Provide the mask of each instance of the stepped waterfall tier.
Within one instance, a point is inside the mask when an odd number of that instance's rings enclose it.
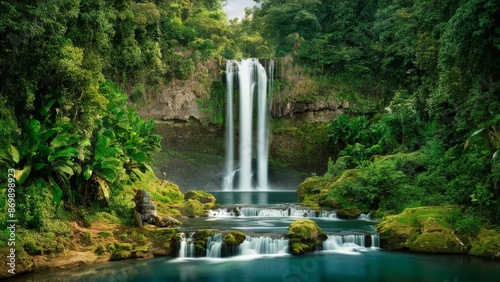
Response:
[[[238,246],[228,246],[224,243],[222,234],[218,233],[206,239],[206,249],[202,249],[195,253],[195,244],[192,239],[194,232],[182,234],[179,250],[179,257],[182,258],[216,258],[242,256],[277,256],[290,255],[289,246],[289,239],[282,237],[278,238],[274,238],[267,236],[261,236],[257,237],[247,236],[245,240]],[[322,243],[322,248],[316,251],[338,252],[354,254],[371,250],[378,249],[380,245],[378,234],[364,234],[334,235],[328,235],[328,239]]]
[[[227,96],[226,111],[226,174],[224,178],[223,189],[227,191],[238,190],[268,190],[269,127],[269,121],[271,105],[272,83],[274,62],[269,59],[268,70],[269,76],[257,58],[238,61],[228,61],[226,65]],[[237,114],[239,122],[239,144],[238,165],[235,165],[235,149],[234,102],[237,98],[239,104]],[[254,157],[254,147],[256,147],[256,157],[257,163],[256,183],[254,185],[254,172],[252,168],[252,161]],[[256,146],[253,141],[253,118],[254,112],[257,112],[256,133],[257,137]],[[234,179],[238,174],[238,183],[236,187]],[[254,110],[255,95],[257,99],[257,106]],[[239,94],[236,98],[235,91]]]

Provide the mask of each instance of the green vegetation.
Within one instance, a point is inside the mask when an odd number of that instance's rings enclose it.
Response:
[[[355,206],[364,211],[379,210],[381,214],[389,212],[402,212],[405,208],[426,205],[459,205],[467,213],[485,221],[496,222],[500,219],[499,160],[500,149],[499,134],[500,123],[499,66],[498,22],[499,4],[487,0],[453,1],[291,1],[263,0],[261,7],[254,10],[254,23],[261,26],[262,34],[273,38],[272,47],[277,55],[292,52],[306,74],[314,75],[314,79],[330,85],[337,98],[349,101],[350,108],[328,124],[329,130],[328,137],[335,150],[324,176],[308,180],[299,187],[299,198],[308,205],[337,208]],[[311,23],[307,27],[297,26],[303,19]],[[295,32],[301,35],[289,37]]]
[[[299,219],[291,223],[288,228],[289,234],[288,233],[289,240],[289,244],[291,252],[296,255],[300,255],[309,252],[315,251],[322,243],[324,241],[327,239],[327,235],[322,230],[314,221],[307,219]]]
[[[345,103],[344,113],[325,125],[306,124],[290,127],[283,121],[274,122],[272,130],[301,142],[274,142],[308,154],[287,154],[276,147],[274,164],[305,162],[330,155],[326,174],[304,180],[298,190],[299,201],[315,208],[328,207],[351,219],[361,212],[374,211],[405,230],[401,235],[412,239],[400,247],[424,251],[438,244],[456,252],[464,252],[461,242],[475,254],[487,257],[498,257],[498,234],[492,226],[500,221],[500,51],[499,4],[493,0],[395,1],[351,0],[259,0],[260,6],[249,10],[241,21],[227,21],[220,1],[49,0],[36,2],[7,0],[0,3],[0,159],[0,244],[5,245],[9,189],[15,187],[16,220],[27,230],[19,230],[19,256],[61,254],[70,244],[70,238],[78,238],[83,250],[98,244],[94,252],[100,255],[112,254],[115,259],[129,257],[144,249],[149,236],[169,235],[155,241],[163,247],[163,253],[170,253],[170,239],[176,237],[175,230],[137,234],[100,227],[121,228],[132,224],[134,190],[145,189],[151,194],[160,215],[197,217],[215,204],[213,196],[193,190],[184,197],[176,185],[155,178],[150,167],[153,156],[160,150],[161,140],[152,121],[144,121],[131,106],[152,101],[166,85],[174,85],[180,80],[192,81],[204,120],[221,126],[224,116],[224,94],[222,82],[209,79],[218,76],[222,60],[246,57],[280,57],[283,75],[274,85],[280,103],[325,103],[332,98]],[[292,248],[296,254],[312,249],[323,236],[305,221],[290,227]],[[419,206],[445,206],[448,216],[436,211],[417,216]],[[237,243],[241,238],[230,232],[227,241]],[[98,226],[99,234],[79,229]],[[382,223],[381,233],[393,231]],[[318,150],[329,143],[330,150]]]

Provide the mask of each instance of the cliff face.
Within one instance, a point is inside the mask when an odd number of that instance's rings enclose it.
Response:
[[[186,121],[190,119],[202,120],[202,118],[195,89],[203,86],[192,80],[187,80],[163,87],[161,91],[152,96],[147,104],[138,107],[138,112],[141,117],[161,121],[177,120]]]
[[[181,81],[174,81],[155,92],[147,95],[147,101],[138,107],[139,114],[144,118],[160,121],[186,121],[194,119],[206,124],[214,120],[210,115],[224,113],[225,93],[225,61],[217,62],[211,61],[197,64],[195,72],[188,79]],[[290,119],[306,123],[327,123],[341,113],[350,104],[337,100],[334,89],[313,80],[311,76],[302,73],[301,66],[295,64],[290,56],[285,58],[275,59],[275,71],[274,76],[275,84],[272,105],[272,117]],[[223,87],[217,90],[219,94],[214,94],[214,87]]]

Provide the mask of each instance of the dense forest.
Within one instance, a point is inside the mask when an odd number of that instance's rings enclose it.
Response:
[[[426,205],[461,205],[466,218],[459,215],[456,220],[468,228],[477,229],[480,223],[500,221],[500,2],[492,0],[379,0],[260,0],[257,7],[247,9],[245,18],[229,21],[222,10],[225,1],[203,0],[136,1],[132,0],[69,0],[17,1],[0,1],[2,13],[0,20],[0,171],[3,185],[0,206],[8,208],[7,183],[16,183],[16,210],[21,225],[40,230],[56,215],[52,210],[90,205],[108,185],[113,196],[124,185],[135,181],[148,171],[154,152],[160,149],[161,137],[155,134],[155,123],[140,119],[133,107],[164,86],[189,77],[200,63],[248,57],[278,57],[291,56],[304,73],[320,83],[324,92],[350,104],[345,113],[329,123],[329,141],[336,151],[328,165],[328,173],[316,180],[331,188],[303,198],[306,203],[334,208],[339,202],[373,210],[401,211],[405,208]],[[10,168],[15,170],[15,180],[7,175]]]
[[[334,1],[279,1],[267,0],[252,11],[247,23],[267,41],[274,57],[292,53],[303,69],[341,99],[349,100],[352,107],[329,124],[329,139],[338,152],[329,164],[329,171],[323,178],[328,191],[307,199],[323,206],[335,207],[340,202],[350,202],[366,208],[401,211],[407,207],[425,205],[462,205],[469,216],[466,224],[477,226],[483,217],[497,222],[500,218],[500,80],[500,4],[493,1]]]

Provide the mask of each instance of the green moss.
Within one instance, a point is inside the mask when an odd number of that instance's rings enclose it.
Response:
[[[94,242],[94,241],[90,233],[89,232],[85,232],[80,235],[80,243],[85,246],[89,246],[93,244]]]
[[[473,243],[471,248],[469,254],[477,256],[484,257],[492,259],[500,259],[500,232],[493,230],[482,230],[478,235],[477,239]]]
[[[184,197],[185,201],[191,199],[196,200],[203,204],[205,209],[210,209],[214,206],[216,201],[215,197],[211,194],[201,190],[190,190],[185,193]]]
[[[315,222],[311,220],[307,219],[300,219],[296,220],[290,224],[288,228],[289,232],[288,236],[289,238],[289,246],[293,254],[302,254],[306,252],[314,251],[317,246],[321,245],[323,241],[327,239],[327,236]]]
[[[319,193],[321,189],[323,189],[326,184],[326,182],[322,177],[314,176],[315,177],[310,177],[305,180],[298,186],[297,191],[297,201],[299,202],[303,202],[306,198],[312,194],[317,194]]]
[[[203,230],[198,230],[193,236],[193,243],[195,244],[195,248],[198,249],[206,249],[207,245],[207,241],[209,237],[211,237],[215,235],[215,232],[211,230],[205,229]]]
[[[380,234],[380,238],[382,247],[393,250],[407,249],[418,252],[441,253],[464,253],[467,249],[465,245],[455,234],[446,220],[447,215],[451,210],[457,208],[448,206],[444,207],[431,206],[427,207],[410,208],[406,209],[400,214],[387,216],[382,219],[377,226],[377,229]]]
[[[96,233],[99,234],[97,235],[103,238],[107,238],[112,237],[115,235],[111,232],[107,231],[103,231]]]
[[[191,218],[203,216],[204,214],[204,205],[198,201],[193,199],[190,199],[186,201],[181,209],[182,214]]]
[[[354,207],[344,208],[342,209],[337,211],[337,214],[338,218],[347,219],[354,219],[358,218],[361,214],[361,212],[358,208],[353,206]]]
[[[132,253],[133,247],[131,244],[127,243],[122,243],[116,242],[112,245],[114,245],[111,256],[110,260],[116,260],[125,259],[130,257]]]
[[[107,250],[102,244],[98,244],[95,250],[95,253],[99,256],[101,256],[105,254]]]
[[[225,236],[224,234],[223,241],[226,245],[235,246],[239,245],[244,242],[246,238],[246,234],[240,231],[232,230],[227,234]]]

